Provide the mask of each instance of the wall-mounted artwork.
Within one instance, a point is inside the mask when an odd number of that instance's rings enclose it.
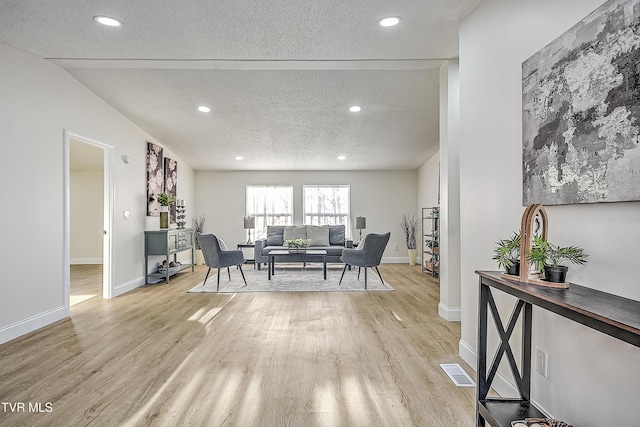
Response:
[[[177,195],[177,163],[175,160],[165,157],[164,162],[164,181],[165,193],[174,196],[174,200]],[[176,206],[174,202],[170,207],[170,213],[171,223],[176,223]]]
[[[157,197],[163,190],[164,175],[163,174],[163,148],[156,145],[148,141],[147,146],[146,162],[147,160],[147,216],[159,216],[160,208]]]
[[[640,200],[640,0],[610,0],[564,34],[523,63],[523,205],[537,204],[550,205]]]

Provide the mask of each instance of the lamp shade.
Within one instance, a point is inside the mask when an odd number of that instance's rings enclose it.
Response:
[[[355,228],[359,230],[366,229],[366,218],[364,217],[356,217]]]
[[[255,228],[255,217],[244,217],[244,229],[250,229]]]

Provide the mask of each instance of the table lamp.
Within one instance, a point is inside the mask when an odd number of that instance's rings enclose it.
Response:
[[[359,240],[360,242],[362,239],[362,229],[366,229],[366,218],[364,217],[356,217],[356,221],[355,228],[360,231],[358,232],[360,233]]]
[[[255,217],[244,217],[244,229],[248,229],[248,237],[247,244],[252,244],[251,237],[251,229],[255,228]]]

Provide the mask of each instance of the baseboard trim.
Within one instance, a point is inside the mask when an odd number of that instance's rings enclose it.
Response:
[[[460,338],[459,345],[459,354],[462,359],[470,366],[475,370],[477,370],[477,356],[475,350],[464,341]]]
[[[0,328],[0,344],[2,344],[24,335],[68,317],[67,309],[63,306],[32,316],[28,318]]]
[[[516,386],[506,377],[500,372],[498,372],[495,377],[491,388],[501,396],[518,396],[518,391]],[[477,353],[473,348],[461,339],[459,342],[459,354],[462,359],[477,372]]]
[[[461,307],[448,307],[440,302],[438,305],[438,312],[440,316],[448,321],[455,322],[461,322]]]
[[[397,264],[401,263],[408,264],[409,260],[408,257],[384,257],[381,259],[381,263],[390,263]]]
[[[138,278],[117,286],[113,290],[112,297],[116,297],[124,294],[141,286],[145,284],[145,279],[143,276]]]
[[[96,264],[102,265],[103,263],[103,259],[101,258],[71,258],[70,263],[72,265]]]

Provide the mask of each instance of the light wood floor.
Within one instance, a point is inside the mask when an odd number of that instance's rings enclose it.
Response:
[[[81,264],[79,265],[71,265],[70,272],[70,302],[72,306],[92,298],[101,299],[103,294],[102,285],[102,265],[91,265]]]
[[[473,371],[457,356],[460,324],[445,321],[437,315],[438,286],[416,266],[385,264],[380,269],[385,280],[397,288],[395,292],[365,293],[285,293],[189,294],[185,292],[204,279],[205,267],[197,267],[195,273],[181,273],[169,284],[149,285],[113,299],[91,298],[72,307],[72,317],[0,346],[0,402],[15,402],[51,404],[51,413],[13,413],[0,407],[0,426],[136,426],[141,425],[176,426],[474,426],[475,388],[456,388],[438,364],[459,362],[471,375]]]

